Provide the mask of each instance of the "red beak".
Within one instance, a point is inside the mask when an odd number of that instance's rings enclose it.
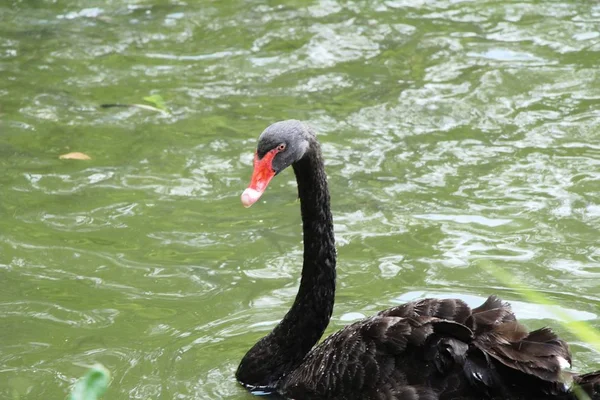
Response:
[[[241,201],[245,208],[249,207],[259,199],[266,189],[271,179],[275,176],[275,172],[272,167],[272,161],[276,154],[276,151],[269,151],[260,161],[257,154],[255,154],[254,163],[254,169],[250,184],[247,189],[245,189],[241,196]]]

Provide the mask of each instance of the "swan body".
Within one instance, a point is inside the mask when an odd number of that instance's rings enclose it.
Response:
[[[260,136],[254,162],[254,170],[250,185],[242,195],[242,203],[247,207],[258,201],[272,178],[288,166],[292,165],[297,179],[303,225],[304,257],[300,287],[292,307],[277,326],[246,353],[236,371],[236,379],[248,389],[276,393],[288,399],[391,400],[493,400],[578,399],[571,384],[578,386],[593,400],[600,400],[600,372],[578,375],[562,371],[572,363],[568,345],[547,327],[530,332],[518,323],[508,304],[491,295],[482,306],[472,309],[459,299],[425,299],[408,303],[382,311],[376,315],[356,322],[335,333],[316,346],[329,322],[334,305],[336,255],[328,188],[319,144],[312,129],[300,121],[290,120],[272,124]]]

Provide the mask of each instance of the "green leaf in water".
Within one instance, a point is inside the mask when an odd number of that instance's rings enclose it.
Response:
[[[68,400],[97,400],[104,393],[110,382],[110,372],[105,367],[100,364],[96,364],[75,384]]]
[[[162,97],[160,95],[154,94],[156,95],[147,96],[143,98],[143,100],[151,104],[156,108],[164,111],[168,111],[164,101]]]

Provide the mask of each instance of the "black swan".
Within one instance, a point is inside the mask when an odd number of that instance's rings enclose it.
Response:
[[[547,327],[530,332],[517,322],[508,304],[491,295],[482,306],[472,309],[459,299],[426,299],[408,303],[382,311],[376,315],[351,324],[316,346],[330,320],[334,303],[336,272],[336,254],[327,180],[319,144],[312,129],[300,121],[290,120],[272,124],[260,136],[254,160],[254,170],[250,184],[241,197],[244,206],[249,207],[258,200],[274,176],[291,165],[296,175],[303,224],[304,254],[301,283],[292,307],[278,325],[247,352],[237,369],[236,378],[245,387],[255,392],[272,393],[291,399],[389,400],[578,399],[575,388],[581,388],[591,399],[600,400],[600,372],[577,376],[561,370],[571,362],[568,346]]]

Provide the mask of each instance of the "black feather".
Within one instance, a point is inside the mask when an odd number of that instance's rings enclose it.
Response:
[[[328,188],[319,146],[314,133],[300,121],[284,121],[272,125],[262,133],[256,156],[261,157],[281,143],[287,144],[286,151],[279,153],[273,161],[273,168],[277,172],[289,165],[293,166],[298,185],[304,234],[304,260],[299,291],[291,309],[273,331],[253,346],[243,358],[236,373],[237,379],[247,387],[271,390],[292,399],[387,400],[539,400],[543,399],[576,400],[575,390],[585,391],[593,400],[600,400],[600,372],[583,375],[572,375],[573,388],[568,388],[563,379],[569,375],[561,371],[561,360],[572,362],[568,346],[547,327],[530,332],[518,323],[509,305],[493,295],[480,306],[471,310],[463,301],[455,299],[424,299],[387,309],[374,316],[351,324],[315,347],[330,319],[334,301],[336,256]]]

